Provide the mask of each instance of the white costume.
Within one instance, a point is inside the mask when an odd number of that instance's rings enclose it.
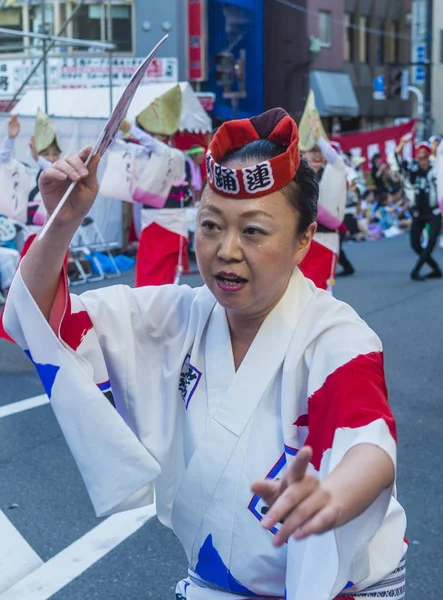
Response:
[[[327,162],[324,169],[319,185],[319,193],[318,208],[323,207],[331,215],[335,218],[339,225],[343,222],[345,212],[347,185],[348,170],[343,159],[330,145],[325,139],[321,138],[316,142]],[[338,255],[339,251],[339,236],[338,231],[328,232],[321,232],[317,231],[313,239],[319,243]],[[328,223],[324,223],[328,228],[333,229]]]
[[[367,590],[365,598],[404,597],[405,514],[388,488],[364,514],[339,529],[301,541],[292,540],[277,550],[271,543],[272,533],[259,525],[266,508],[263,501],[249,490],[252,482],[265,477],[278,478],[305,442],[315,450],[310,469],[322,478],[333,469],[351,447],[367,442],[381,447],[396,462],[395,425],[386,400],[381,342],[351,308],[316,288],[296,268],[284,297],[265,320],[239,369],[235,372],[227,316],[207,287],[167,286],[132,289],[120,285],[70,297],[62,279],[48,324],[39,311],[18,272],[8,297],[4,319],[5,328],[31,357],[38,370],[67,441],[79,467],[98,516],[152,503],[154,486],[159,520],[173,529],[183,545],[189,561],[189,578],[178,585],[176,597],[191,600],[222,600],[261,597],[294,600],[330,600],[343,592],[359,599],[358,591]],[[114,405],[102,394],[112,390]]]
[[[38,155],[37,161],[38,169],[33,168],[13,158],[14,138],[6,138],[0,151],[0,188],[2,192],[0,196],[0,213],[17,221],[24,226],[24,239],[39,232],[44,221],[46,214],[38,187],[38,178],[42,170],[49,167],[53,164],[43,157]],[[27,213],[30,207],[38,207],[32,220]]]
[[[330,291],[334,282],[340,246],[339,228],[344,219],[347,191],[347,168],[343,159],[325,139],[320,137],[316,142],[327,162],[319,177],[319,192],[317,222],[317,230],[314,236],[309,252],[301,264],[301,268],[306,277],[312,280],[317,287]]]

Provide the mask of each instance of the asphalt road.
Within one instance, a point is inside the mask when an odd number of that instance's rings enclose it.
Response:
[[[442,551],[441,546],[443,481],[440,472],[443,466],[442,440],[443,408],[443,346],[441,339],[443,328],[443,281],[411,282],[409,274],[413,259],[406,237],[348,245],[345,250],[357,269],[354,276],[337,280],[335,295],[351,304],[379,335],[384,342],[387,376],[391,403],[398,422],[399,442],[398,495],[408,514],[410,547],[408,565],[408,600],[441,600],[443,596]],[[44,393],[31,364],[17,347],[0,339],[0,509],[49,569],[46,577],[51,578],[62,570],[64,551],[86,534],[85,540],[99,523],[94,515],[79,475],[48,404],[1,417],[2,407]],[[184,555],[173,535],[162,527],[154,517],[97,561],[91,560],[92,565],[79,576],[71,575],[53,596],[37,591],[18,596],[24,600],[43,600],[50,597],[60,600],[117,600],[172,599],[176,581],[187,573]],[[109,542],[98,541],[93,548],[99,552]],[[436,257],[443,265],[443,250],[436,250]],[[117,282],[132,282],[132,272]],[[193,286],[198,282],[198,277],[188,279]],[[0,531],[0,559],[2,555],[2,535]],[[4,591],[0,598],[10,599]],[[0,590],[3,574],[0,568]]]

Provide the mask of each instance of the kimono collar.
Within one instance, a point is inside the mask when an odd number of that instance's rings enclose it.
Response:
[[[281,189],[294,179],[300,164],[300,155],[298,146],[299,138],[296,123],[282,108],[275,108],[268,111],[259,116],[249,119],[229,121],[223,124],[213,137],[206,156],[206,167],[208,184],[215,192],[226,197],[251,198],[257,198]],[[229,151],[239,149],[249,143],[261,139],[268,139],[287,147],[285,152],[271,159],[240,169],[227,168],[219,164]]]

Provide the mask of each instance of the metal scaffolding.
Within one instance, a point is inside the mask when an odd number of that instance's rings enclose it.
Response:
[[[89,48],[95,48],[107,52],[109,64],[109,77],[110,111],[112,112],[113,103],[112,84],[112,53],[116,47],[114,43],[79,39],[61,36],[81,8],[85,4],[85,0],[81,0],[77,5],[70,16],[66,19],[56,35],[43,34],[27,32],[19,30],[4,28],[0,28],[0,38],[3,35],[42,40],[42,55],[34,66],[12,98],[7,104],[2,112],[9,112],[12,107],[25,88],[31,78],[37,71],[41,65],[43,69],[44,95],[45,112],[49,114],[47,71],[47,61],[49,53],[57,44],[81,46]],[[108,37],[112,34],[111,14],[110,3],[109,5],[108,30]],[[43,13],[43,23],[45,18],[45,0],[42,0],[41,6]],[[4,0],[0,6],[1,11],[5,6],[6,0]]]

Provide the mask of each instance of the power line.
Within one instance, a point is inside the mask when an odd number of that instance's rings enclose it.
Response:
[[[331,17],[331,22],[354,30],[375,34],[381,36],[402,39],[412,41],[412,37],[405,34],[401,34],[364,26],[349,23],[341,19]],[[273,0],[279,3],[302,13],[309,15],[318,17],[321,11],[306,8],[300,5],[294,4],[286,0]]]

